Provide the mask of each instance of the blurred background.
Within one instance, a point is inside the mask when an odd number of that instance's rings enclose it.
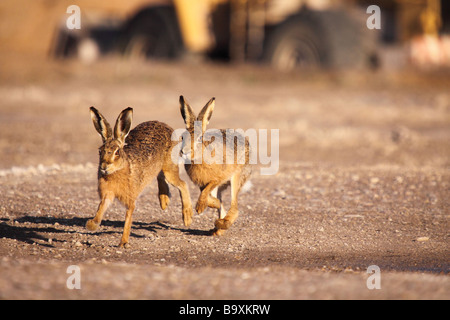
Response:
[[[449,131],[450,2],[437,0],[333,0],[109,0],[1,0],[0,7],[0,136],[1,167],[59,163],[97,162],[95,148],[99,142],[88,116],[88,106],[95,105],[112,121],[125,106],[136,107],[135,123],[157,118],[176,128],[183,127],[177,104],[179,94],[185,95],[197,111],[212,95],[217,98],[216,127],[281,129],[281,159],[296,161],[342,161],[374,163],[378,161],[417,164],[432,163],[447,164]],[[72,28],[78,13],[67,8],[78,5],[80,28]],[[380,12],[367,9],[372,5],[379,6]],[[368,28],[375,22],[379,23],[380,29]]]
[[[113,0],[108,2],[97,0],[53,0],[19,1],[4,0],[0,5],[1,22],[0,27],[1,52],[12,55],[25,54],[37,58],[76,58],[89,63],[106,55],[116,54],[128,57],[175,59],[208,59],[235,62],[262,62],[285,71],[300,67],[315,67],[342,68],[396,66],[410,62],[416,65],[450,65],[449,37],[450,27],[450,5],[448,1],[434,0],[209,0],[133,0],[127,1]],[[72,30],[67,24],[72,12],[66,13],[68,7],[74,4],[80,8],[81,28]],[[380,29],[370,30],[366,27],[366,22],[374,12],[367,12],[370,5],[376,5],[380,10],[378,18]]]

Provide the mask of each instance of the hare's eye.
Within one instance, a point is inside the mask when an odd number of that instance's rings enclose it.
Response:
[[[114,155],[115,157],[119,157],[120,156],[119,151],[119,149],[117,149],[116,151],[115,149]]]

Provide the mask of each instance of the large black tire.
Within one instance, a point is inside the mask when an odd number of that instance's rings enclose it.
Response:
[[[175,59],[180,57],[184,51],[184,47],[175,12],[172,7],[160,6],[162,7],[152,7],[141,11],[127,23],[123,30],[119,43],[120,50],[125,56],[136,57],[142,57],[152,59]]]
[[[282,70],[291,70],[297,68],[304,68],[319,67],[339,69],[346,68],[358,68],[369,65],[373,58],[373,45],[368,44],[373,41],[367,36],[365,22],[363,26],[359,20],[343,11],[310,11],[305,10],[288,19],[268,32],[268,36],[264,52],[264,60]]]

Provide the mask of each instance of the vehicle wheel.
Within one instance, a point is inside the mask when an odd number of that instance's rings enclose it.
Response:
[[[270,34],[265,50],[264,59],[272,65],[281,70],[288,71],[297,68],[309,68],[318,67],[322,65],[324,61],[324,54],[325,49],[321,40],[320,33],[313,25],[316,23],[307,18],[303,17],[300,19],[291,19],[278,27]]]
[[[169,58],[170,59],[178,58],[183,53],[183,45],[175,14],[175,12],[168,7],[160,7],[143,10],[132,19],[130,21],[124,29],[120,43],[120,49],[125,56],[155,59]]]

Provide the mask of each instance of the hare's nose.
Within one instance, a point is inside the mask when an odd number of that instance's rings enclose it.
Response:
[[[108,173],[107,169],[107,165],[104,163],[102,163],[100,167],[100,171],[102,174],[107,175]]]

